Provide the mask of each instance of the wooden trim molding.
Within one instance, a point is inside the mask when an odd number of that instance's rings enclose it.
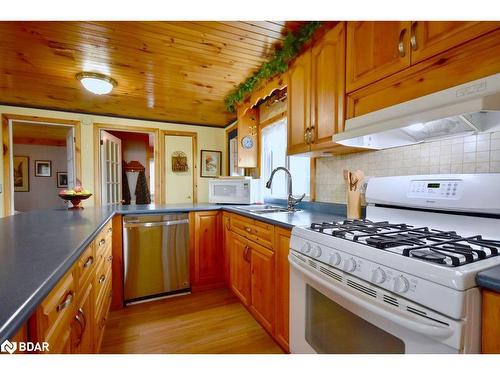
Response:
[[[163,194],[160,187],[161,165],[160,167],[161,161],[160,144],[159,140],[160,136],[160,129],[154,128],[135,126],[100,123],[93,123],[93,130],[94,156],[94,184],[95,206],[101,206],[101,175],[100,150],[100,134],[101,130],[119,131],[137,133],[150,133],[154,135],[154,147],[155,169],[155,199],[154,203],[158,204],[163,201]]]
[[[252,92],[250,96],[245,99],[239,106],[239,110],[242,115],[249,109],[255,106],[260,100],[265,98],[272,94],[274,91],[284,89],[287,85],[287,72],[279,74],[270,79],[257,89]]]
[[[166,179],[166,153],[165,146],[164,137],[168,135],[171,136],[185,136],[192,137],[193,170],[193,203],[197,203],[198,199],[197,197],[198,189],[198,153],[197,138],[198,134],[194,132],[176,131],[170,130],[162,130],[160,133],[161,138],[160,147],[161,172],[160,173],[160,184],[164,190]],[[162,203],[166,203],[166,197],[163,190],[162,193]]]
[[[9,121],[21,121],[39,124],[40,126],[47,125],[58,125],[74,128],[75,146],[75,175],[77,183],[81,183],[82,179],[81,152],[81,125],[80,121],[55,118],[51,118],[35,116],[10,114],[2,114],[2,130],[1,134],[3,149],[3,176],[4,190],[3,194],[4,206],[4,216],[12,215],[14,208],[11,203],[14,192],[12,188],[11,173],[11,166],[12,162],[11,153],[12,145],[10,144]]]
[[[279,121],[287,117],[287,111],[282,111],[284,112],[279,113],[264,121],[260,122],[259,126],[261,130],[262,129]]]

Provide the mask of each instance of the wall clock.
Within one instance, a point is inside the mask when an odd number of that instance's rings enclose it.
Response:
[[[254,146],[254,142],[251,136],[247,135],[242,138],[241,143],[244,149],[250,149]]]

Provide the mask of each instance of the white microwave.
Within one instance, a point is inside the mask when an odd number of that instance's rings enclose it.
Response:
[[[242,177],[240,178],[218,178],[209,180],[209,203],[222,204],[253,204],[261,202],[260,185],[260,179],[252,179],[248,177]]]

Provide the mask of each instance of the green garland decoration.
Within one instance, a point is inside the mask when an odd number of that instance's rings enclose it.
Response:
[[[311,21],[301,27],[295,35],[289,31],[283,42],[282,47],[276,50],[274,54],[270,60],[262,65],[258,71],[254,75],[243,82],[230,94],[224,99],[225,107],[229,112],[234,113],[236,104],[244,99],[246,95],[252,92],[258,83],[262,80],[266,80],[277,74],[287,71],[289,62],[297,56],[301,50],[301,47],[311,39],[314,33],[322,23],[319,21]]]

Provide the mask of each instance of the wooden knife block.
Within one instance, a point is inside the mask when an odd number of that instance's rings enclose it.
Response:
[[[349,187],[347,187],[347,218],[350,219],[360,219],[361,217],[362,210],[361,209],[361,193],[359,189],[358,189],[354,191],[349,190]]]

